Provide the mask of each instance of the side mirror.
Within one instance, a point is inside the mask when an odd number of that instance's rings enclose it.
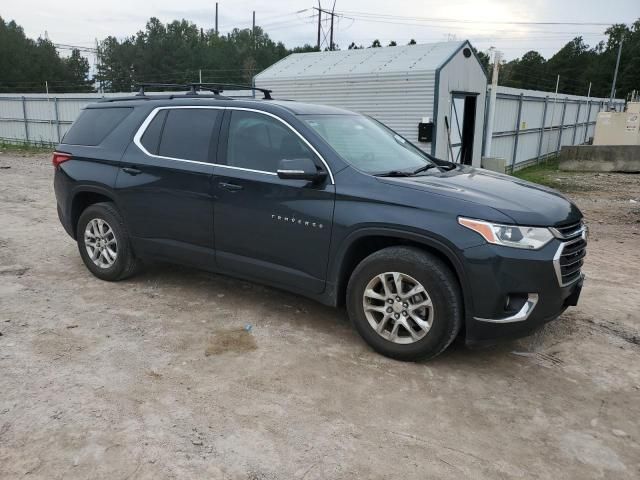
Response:
[[[280,160],[277,171],[278,177],[282,179],[296,180],[319,181],[325,178],[327,174],[325,172],[318,170],[314,161],[309,158],[300,158],[296,159],[284,159]]]

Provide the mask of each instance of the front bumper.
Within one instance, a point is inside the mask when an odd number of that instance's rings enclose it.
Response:
[[[500,340],[526,336],[544,324],[555,319],[569,307],[577,304],[584,280],[584,275],[580,275],[576,280],[567,285],[560,285],[554,264],[554,258],[561,244],[555,240],[539,251],[528,251],[486,244],[468,249],[464,251],[467,268],[468,279],[471,287],[471,309],[467,313],[465,328],[465,340],[468,345],[490,344]]]

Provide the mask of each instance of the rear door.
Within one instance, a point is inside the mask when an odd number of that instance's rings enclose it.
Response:
[[[226,270],[286,287],[295,291],[319,293],[324,289],[334,207],[335,189],[330,176],[318,184],[300,180],[282,180],[275,174],[280,159],[312,158],[319,169],[328,170],[313,148],[286,122],[266,112],[230,108],[226,114],[218,159],[223,165],[216,165],[213,184],[216,199],[214,205],[216,257],[217,265]]]
[[[123,158],[116,182],[116,187],[129,230],[134,239],[134,247],[138,255],[150,255],[205,267],[213,268],[215,263],[213,236],[213,209],[211,181],[216,154],[220,128],[224,110],[219,108],[199,107],[161,107],[151,114],[138,132]]]

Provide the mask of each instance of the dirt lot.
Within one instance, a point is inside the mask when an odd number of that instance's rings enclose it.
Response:
[[[189,269],[155,265],[131,280],[113,284],[94,279],[81,263],[76,247],[57,222],[49,158],[0,155],[0,478],[210,479],[447,478],[638,479],[640,468],[640,176],[580,174],[557,174],[588,217],[592,234],[586,270],[588,278],[580,304],[533,337],[483,350],[470,350],[458,344],[431,363],[406,364],[389,360],[370,351],[348,324],[344,313],[271,289]],[[241,329],[247,324],[254,325],[249,334]]]

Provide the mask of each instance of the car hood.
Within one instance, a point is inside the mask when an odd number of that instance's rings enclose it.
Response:
[[[550,226],[577,222],[582,218],[582,214],[576,206],[560,193],[550,188],[487,170],[464,166],[458,166],[454,169],[446,172],[409,177],[378,177],[382,182],[426,191],[475,203],[493,208],[510,217],[515,224],[537,226]]]

